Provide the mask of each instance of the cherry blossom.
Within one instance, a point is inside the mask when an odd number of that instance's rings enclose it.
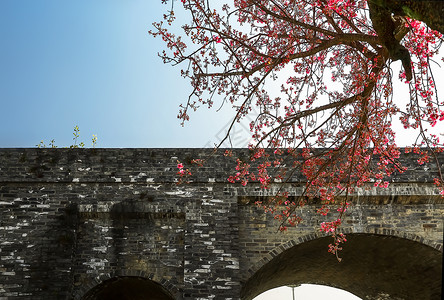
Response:
[[[177,21],[173,11],[164,15],[164,20],[153,24],[154,28],[150,33],[164,41],[167,49],[159,54],[165,63],[184,66],[180,74],[190,81],[193,90],[179,110],[178,117],[183,124],[189,120],[191,112],[202,106],[214,107],[216,102],[233,107],[233,119],[226,136],[219,145],[229,138],[236,123],[249,119],[252,141],[249,147],[251,155],[247,158],[235,158],[231,150],[225,151],[224,156],[233,158],[236,168],[227,181],[239,185],[257,184],[265,191],[278,184],[277,192],[270,201],[257,201],[257,205],[276,216],[282,230],[302,222],[297,210],[315,198],[321,203],[317,212],[333,220],[321,224],[320,230],[331,235],[335,239],[328,250],[336,255],[346,238],[340,231],[356,188],[389,188],[391,174],[404,172],[406,168],[399,161],[401,151],[395,141],[394,120],[399,119],[405,129],[415,129],[418,135],[415,143],[404,151],[416,154],[419,165],[434,162],[439,166],[436,155],[444,149],[438,135],[429,130],[439,128],[438,123],[444,121],[443,101],[432,67],[442,60],[438,52],[444,36],[421,21],[380,6],[379,1],[353,0],[235,0],[231,3],[212,7],[211,1],[195,0],[182,0],[181,4],[190,17],[190,23],[182,24],[183,36],[175,32],[173,25]],[[305,175],[306,180],[301,195],[290,200],[284,183],[297,173]],[[397,98],[392,90],[396,80],[409,92],[409,99]],[[191,171],[178,162],[180,182],[191,175]],[[443,196],[443,177],[440,170],[435,175],[435,184]],[[397,77],[392,73],[398,60],[403,67]],[[280,86],[279,95],[273,94],[269,84]]]

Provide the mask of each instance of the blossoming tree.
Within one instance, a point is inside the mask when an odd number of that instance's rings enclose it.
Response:
[[[172,33],[169,27],[175,20],[174,9],[164,16],[164,21],[154,24],[152,35],[161,37],[169,50],[159,54],[164,62],[182,66],[181,75],[190,80],[193,90],[181,108],[178,117],[184,122],[189,120],[189,112],[203,105],[212,107],[216,100],[234,107],[234,117],[230,129],[249,114],[254,114],[250,127],[253,141],[250,146],[253,155],[247,160],[237,160],[237,169],[227,180],[245,185],[251,181],[258,181],[265,190],[275,181],[284,182],[295,172],[302,172],[307,180],[303,193],[298,199],[290,198],[284,187],[269,201],[258,204],[277,215],[282,229],[301,221],[295,210],[315,196],[323,203],[318,213],[326,215],[332,208],[339,212],[336,218],[321,225],[321,230],[332,234],[334,240],[329,251],[336,254],[345,238],[338,229],[350,202],[349,195],[356,187],[367,186],[388,187],[390,174],[406,170],[398,160],[401,151],[396,144],[392,121],[398,118],[405,129],[416,129],[418,139],[406,150],[419,153],[419,163],[435,160],[443,145],[437,134],[430,134],[428,130],[444,119],[443,100],[438,97],[438,88],[431,65],[438,64],[436,56],[443,40],[444,23],[439,12],[444,7],[442,2],[427,3],[422,1],[334,0],[235,0],[231,3],[222,5],[206,0],[181,0],[183,7],[191,16],[191,23],[183,24],[184,37]],[[393,92],[393,82],[398,82],[409,91],[409,99],[398,98]],[[179,175],[183,177],[192,174],[179,162]],[[435,177],[435,184],[442,189],[443,178],[440,172]],[[274,95],[269,83],[280,84],[279,95]],[[393,67],[395,61],[401,61],[402,69],[396,75]]]

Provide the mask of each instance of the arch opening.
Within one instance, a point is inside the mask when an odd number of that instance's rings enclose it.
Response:
[[[254,298],[253,300],[268,300],[275,299],[288,300],[293,299],[297,300],[316,299],[343,300],[362,300],[362,299],[346,291],[328,286],[307,284],[303,284],[300,286],[283,286],[271,289],[262,293]]]
[[[340,263],[327,251],[327,246],[330,242],[331,237],[324,237],[302,243],[284,251],[260,268],[242,287],[241,298],[245,300],[250,300],[262,293],[275,287],[306,284],[326,285],[347,291],[363,299],[379,299],[383,294],[395,299],[441,299],[442,253],[432,247],[413,241],[397,237],[369,234],[347,234],[348,240],[340,254],[343,259]]]
[[[91,289],[81,300],[148,300],[174,300],[173,296],[161,285],[151,280],[142,277],[128,276],[121,277],[115,277],[105,281]]]

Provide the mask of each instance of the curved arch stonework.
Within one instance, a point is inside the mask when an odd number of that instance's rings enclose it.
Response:
[[[329,237],[306,236],[300,244],[292,241],[275,249],[251,271],[255,273],[243,284],[241,299],[250,300],[266,290],[285,285],[317,284],[330,286],[346,290],[363,299],[377,299],[381,295],[388,295],[392,299],[440,299],[441,289],[442,253],[428,245],[395,236],[357,233],[349,233],[348,241],[340,255],[344,258],[340,263],[331,257],[325,250],[325,245],[328,241]]]
[[[381,199],[373,198],[349,208],[349,214],[344,220],[341,231],[347,235],[353,233],[373,234],[385,236],[392,236],[417,242],[428,246],[441,252],[443,251],[442,235],[444,208],[441,204],[433,206],[434,210],[430,210],[430,204],[425,204],[420,202],[410,203],[404,198],[404,203],[377,204]],[[301,213],[304,220],[298,227],[290,228],[283,234],[277,234],[277,224],[273,217],[265,215],[253,205],[245,204],[240,207],[239,214],[242,219],[249,219],[250,223],[240,227],[240,234],[243,238],[241,244],[246,246],[242,247],[241,264],[246,269],[241,279],[243,285],[257,271],[276,256],[291,247],[306,242],[326,236],[325,234],[319,231],[320,223],[327,220],[312,213],[319,207],[315,204],[307,205]],[[327,251],[330,241],[326,241],[323,251]],[[343,246],[347,248],[347,243]]]
[[[73,295],[73,299],[78,300],[95,300],[94,295],[94,290],[98,290],[102,289],[104,285],[108,282],[122,278],[127,278],[149,282],[150,284],[148,288],[155,288],[155,290],[160,291],[166,295],[166,299],[181,299],[181,296],[177,287],[168,280],[164,279],[160,279],[156,278],[156,274],[152,273],[148,273],[143,271],[137,270],[119,270],[118,272],[108,273],[103,273],[97,276],[92,278],[86,283],[74,291]],[[136,300],[138,298],[133,298]]]
[[[101,282],[87,291],[80,299],[85,300],[142,300],[146,299],[161,300],[172,300],[176,298],[161,284],[140,276],[116,276]]]
[[[259,259],[252,267],[247,270],[248,275],[251,277],[260,269],[274,258],[294,246],[320,238],[329,237],[329,235],[321,232],[314,232],[314,233],[299,237],[295,239],[291,239],[278,246],[273,249],[268,253]],[[352,228],[345,228],[340,231],[346,235],[353,234],[372,234],[384,236],[396,237],[408,240],[422,244],[430,247],[442,252],[442,244],[432,240],[426,239],[420,236],[394,230],[381,229],[373,228],[358,232],[353,230]],[[342,246],[346,247],[347,243]]]
[[[263,287],[289,283],[289,278],[300,283],[304,268],[311,269],[310,281],[353,290],[345,282],[326,279],[323,269],[335,275],[330,266],[337,266],[336,257],[327,253],[329,238],[319,231],[320,224],[335,216],[322,217],[315,213],[320,203],[309,203],[298,212],[304,220],[299,226],[279,234],[277,221],[254,205],[255,200],[270,197],[281,186],[277,183],[264,192],[255,182],[245,186],[227,183],[227,178],[236,166],[236,158],[249,156],[248,149],[233,149],[233,157],[215,156],[210,149],[0,149],[0,296],[9,299],[50,299],[55,298],[81,300],[89,291],[117,277],[122,285],[136,278],[142,278],[135,285],[144,291],[143,283],[157,282],[175,299],[249,299],[260,290],[251,286],[254,278],[263,281]],[[350,271],[341,273],[344,278],[354,273],[353,279],[363,275],[352,271],[359,269],[359,257],[352,251],[357,249],[363,253],[362,267],[372,265],[376,268],[369,273],[403,285],[400,280],[407,270],[385,264],[387,259],[376,260],[372,252],[408,267],[401,259],[424,257],[424,265],[415,265],[418,270],[426,266],[436,274],[429,276],[442,280],[436,273],[442,259],[435,258],[443,253],[443,227],[444,201],[433,186],[433,165],[428,169],[416,166],[416,157],[411,153],[401,155],[400,159],[411,171],[395,175],[388,189],[357,189],[341,229],[350,237],[342,252],[343,260],[340,267],[355,262]],[[177,160],[187,164],[194,158],[208,160],[204,168],[194,171],[189,183],[177,186]],[[273,264],[285,269],[282,259],[294,262],[307,260],[313,262],[289,276],[266,283],[266,279],[272,279]],[[397,290],[389,291],[382,282],[373,285],[367,277],[369,300],[379,292],[409,299]],[[286,187],[291,198],[300,195],[304,184],[303,175],[295,173]],[[435,300],[433,282],[425,282],[426,295]],[[353,240],[380,246],[375,248],[361,248]],[[413,248],[415,257],[401,249]],[[399,255],[393,257],[382,245]],[[444,152],[439,159],[444,162]],[[318,264],[324,262],[327,269]]]

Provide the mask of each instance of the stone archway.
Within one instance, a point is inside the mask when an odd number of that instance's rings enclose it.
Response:
[[[115,277],[105,281],[88,291],[82,300],[148,300],[174,300],[173,296],[161,285],[151,280],[142,277],[130,276],[124,276],[120,277]]]
[[[328,253],[326,247],[332,237],[325,237],[316,239],[296,245],[282,252],[259,269],[243,286],[240,299],[249,300],[263,292],[272,288],[284,285],[309,283],[326,285],[339,288],[350,292],[364,299],[377,299],[382,295],[388,295],[393,299],[441,299],[442,253],[432,247],[413,241],[397,237],[372,234],[347,234],[348,241],[341,252],[343,259],[339,264],[335,257]]]

